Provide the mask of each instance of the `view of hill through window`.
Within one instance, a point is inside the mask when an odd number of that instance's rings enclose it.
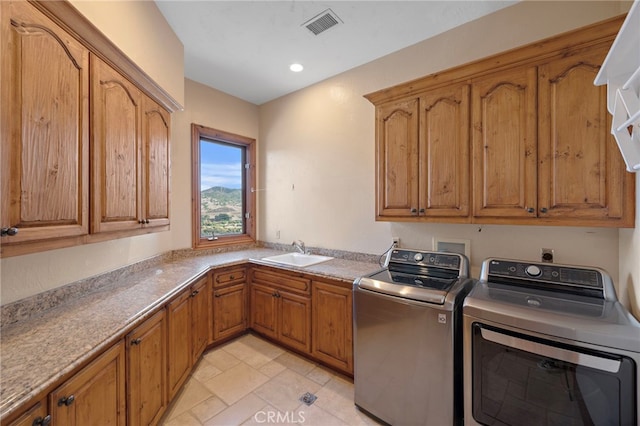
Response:
[[[206,238],[218,236],[244,233],[243,172],[243,166],[244,148],[232,145],[205,140],[200,140],[201,166],[200,174],[201,228],[201,237]]]

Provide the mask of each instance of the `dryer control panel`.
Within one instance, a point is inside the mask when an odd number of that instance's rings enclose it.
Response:
[[[570,265],[539,263],[516,260],[500,259],[488,259],[484,261],[480,280],[491,283],[510,284],[555,291],[585,295],[605,299],[605,293],[614,292],[610,277],[606,272],[598,268],[581,267]]]

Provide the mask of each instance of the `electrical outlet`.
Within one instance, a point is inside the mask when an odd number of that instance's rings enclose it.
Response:
[[[553,263],[554,259],[554,250],[552,249],[546,248],[542,248],[541,251],[541,261],[547,263]]]
[[[281,238],[281,234],[280,230],[277,230],[276,233],[276,239],[280,239]]]
[[[400,246],[400,238],[398,237],[392,237],[393,247],[395,248],[399,248]]]

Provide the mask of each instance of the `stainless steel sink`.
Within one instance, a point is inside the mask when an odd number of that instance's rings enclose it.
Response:
[[[310,254],[304,254],[296,252],[291,252],[262,258],[261,260],[278,264],[301,267],[305,267],[328,261],[334,259],[332,257]]]

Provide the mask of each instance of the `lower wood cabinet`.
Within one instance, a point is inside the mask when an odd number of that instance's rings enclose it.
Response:
[[[51,423],[51,415],[47,411],[47,405],[45,400],[38,401],[38,402],[28,409],[16,419],[7,425],[10,426],[49,426]]]
[[[233,267],[214,271],[212,275],[212,290],[213,294],[212,301],[212,342],[219,342],[240,334],[246,330],[248,321],[247,311],[248,303],[246,277],[246,267]]]
[[[49,405],[51,412],[53,424],[69,426],[102,426],[106,425],[117,426],[126,425],[125,366],[125,348],[123,342],[121,341],[106,351],[96,359],[55,390],[49,396]]]
[[[192,364],[195,364],[209,344],[211,307],[211,299],[210,294],[211,288],[209,284],[209,274],[199,280],[191,287],[192,323],[193,342],[192,353]]]
[[[312,285],[312,310],[313,314],[312,323],[312,356],[321,361],[342,371],[353,374],[353,344],[352,301],[352,289],[339,285],[340,284],[313,280]]]
[[[311,314],[310,279],[294,274],[288,274],[255,268],[252,275],[251,290],[251,329],[270,337],[291,348],[307,353],[311,353]]]
[[[194,363],[201,355],[207,345],[209,338],[209,308],[209,296],[208,275],[200,279],[167,305],[168,325],[168,373],[169,399],[173,398],[188,376]]]
[[[243,265],[219,269],[203,276],[183,291],[72,377],[42,399],[25,404],[26,410],[8,418],[8,426],[41,426],[54,425],[85,426],[154,425],[159,422],[168,405],[180,389],[207,346],[242,334],[249,327],[256,332],[300,353],[347,374],[353,375],[352,293],[350,285],[326,278],[318,279],[310,275],[264,267],[247,267]]]
[[[162,309],[126,336],[125,341],[127,349],[127,361],[128,365],[127,378],[127,402],[128,406],[127,415],[129,425],[152,425],[157,423],[167,407],[167,344],[166,311]]]

